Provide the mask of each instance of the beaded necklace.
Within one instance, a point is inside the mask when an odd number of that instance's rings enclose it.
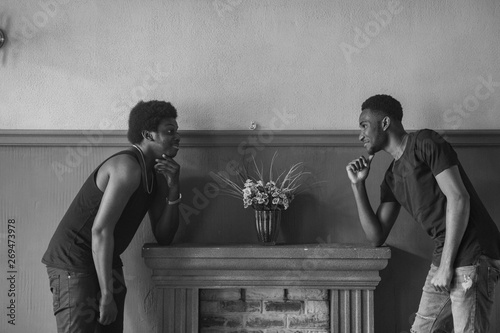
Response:
[[[138,146],[134,144],[133,147],[137,149],[140,153],[144,166],[144,171],[146,183],[146,189],[148,194],[151,194],[154,186],[153,177],[151,180],[151,190],[149,187],[148,174],[147,176],[146,164],[145,160],[144,155],[141,148]]]

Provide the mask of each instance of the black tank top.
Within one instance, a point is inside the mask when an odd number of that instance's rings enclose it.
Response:
[[[48,266],[78,272],[94,272],[95,268],[91,248],[92,226],[100,205],[103,193],[97,186],[96,181],[97,172],[106,161],[115,156],[122,154],[134,156],[141,166],[143,176],[144,174],[145,166],[137,149],[121,151],[111,156],[99,165],[87,179],[69,207],[56,230],[41,261]],[[114,242],[113,267],[123,266],[120,257],[128,246],[142,221],[152,202],[157,186],[155,177],[152,194],[148,194],[145,187],[145,179],[141,176],[141,184],[133,194],[126,205],[114,228]]]

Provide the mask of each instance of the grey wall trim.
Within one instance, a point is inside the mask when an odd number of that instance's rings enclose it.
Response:
[[[255,131],[218,130],[214,131],[198,130],[181,131],[181,146],[188,147],[215,147],[254,146],[258,145],[265,146],[344,146],[361,147],[358,138],[359,130],[304,130],[268,131],[263,130]],[[0,146],[52,146],[56,147],[67,146],[90,146],[88,145],[117,147],[130,145],[127,140],[125,130],[109,130],[105,131],[95,130],[0,130]],[[436,130],[455,146],[500,146],[500,130]]]

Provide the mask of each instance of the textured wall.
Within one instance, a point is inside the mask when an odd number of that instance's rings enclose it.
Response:
[[[287,120],[278,128],[295,129],[356,129],[359,105],[366,97],[379,92],[394,94],[407,109],[406,126],[411,129],[423,127],[473,129],[499,128],[500,118],[495,116],[500,104],[500,2],[495,0],[424,1],[344,0],[336,1],[187,0],[165,1],[103,0],[2,0],[0,4],[0,28],[7,30],[9,41],[0,52],[0,129],[124,129],[129,108],[140,99],[164,99],[172,101],[181,113],[180,126],[184,129],[246,129],[253,120],[263,128],[274,128],[273,119],[279,114]]]

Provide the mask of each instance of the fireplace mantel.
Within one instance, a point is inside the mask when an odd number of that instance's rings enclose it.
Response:
[[[156,287],[163,290],[163,332],[198,332],[198,299],[199,289],[226,288],[278,287],[283,288],[317,288],[330,290],[331,332],[373,332],[373,291],[380,281],[379,271],[385,268],[390,257],[390,249],[386,247],[374,247],[358,244],[308,244],[265,246],[232,244],[220,245],[184,244],[168,246],[160,246],[156,244],[144,244],[143,255],[146,265],[152,269],[152,279]]]

